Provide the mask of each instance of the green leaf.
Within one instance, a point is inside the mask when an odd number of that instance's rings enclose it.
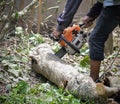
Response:
[[[52,46],[52,50],[55,52],[58,52],[56,51],[60,50],[61,47],[60,44],[56,43]]]
[[[90,60],[88,55],[86,55],[80,62],[80,66],[84,67],[88,67],[89,65]]]
[[[88,43],[84,44],[82,48],[80,50],[80,54],[83,55],[88,55],[89,51],[88,44],[86,44]]]
[[[26,94],[28,90],[29,85],[24,81],[21,81],[16,85],[15,90],[17,90],[17,93],[22,94]]]
[[[17,11],[15,14],[15,19],[17,19],[18,21],[19,17],[19,13]]]
[[[29,37],[29,42],[34,45],[37,45],[45,42],[44,38],[39,34],[31,34],[33,35]]]

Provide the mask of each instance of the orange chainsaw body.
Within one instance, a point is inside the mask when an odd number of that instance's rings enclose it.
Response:
[[[74,25],[71,27],[69,27],[64,30],[63,33],[64,38],[69,42],[73,42],[71,41],[75,38],[75,34],[74,36],[73,31],[78,31],[78,33],[81,29],[79,25]],[[63,41],[65,40],[60,40],[59,44],[63,47],[67,46],[65,45],[67,44]]]

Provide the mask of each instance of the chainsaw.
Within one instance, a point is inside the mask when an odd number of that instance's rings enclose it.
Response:
[[[86,43],[88,37],[86,33],[84,33],[81,27],[85,24],[80,24],[82,25],[74,25],[65,29],[61,35],[60,35],[58,39],[57,39],[52,35],[54,34],[50,34],[49,36],[52,40],[56,41],[60,44],[61,48],[61,49],[56,52],[55,55],[59,57],[60,58],[61,58],[67,53],[71,55],[74,55],[76,53],[80,53],[80,51],[81,47],[85,44],[83,43]]]

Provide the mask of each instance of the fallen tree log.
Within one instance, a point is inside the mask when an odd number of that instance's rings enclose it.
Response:
[[[35,50],[30,51],[30,56],[32,59],[32,69],[36,72],[43,75],[44,76],[49,80],[54,83],[59,87],[64,88],[64,89],[69,91],[78,97],[84,99],[87,97],[88,97],[93,100],[94,99],[98,99],[99,103],[100,104],[106,104],[107,95],[108,96],[112,94],[117,92],[118,90],[118,88],[110,88],[106,87],[102,84],[100,83],[96,84],[92,79],[91,77],[84,75],[78,72],[73,66],[69,65],[62,60],[58,58],[58,57],[54,55],[54,53],[51,49],[51,47],[47,44],[42,44],[40,45],[34,49]]]

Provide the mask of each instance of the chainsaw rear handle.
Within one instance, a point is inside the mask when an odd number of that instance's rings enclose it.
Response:
[[[80,50],[77,48],[75,46],[65,39],[63,35],[62,34],[59,36],[60,38],[61,39],[66,43],[73,49],[78,53],[80,53]]]
[[[52,39],[54,41],[59,41],[60,39],[55,37],[53,34],[49,34],[50,39]]]
[[[87,24],[83,23],[78,25],[82,28],[82,26],[86,25]],[[87,22],[87,23],[92,22],[95,20],[93,19],[92,19]]]

